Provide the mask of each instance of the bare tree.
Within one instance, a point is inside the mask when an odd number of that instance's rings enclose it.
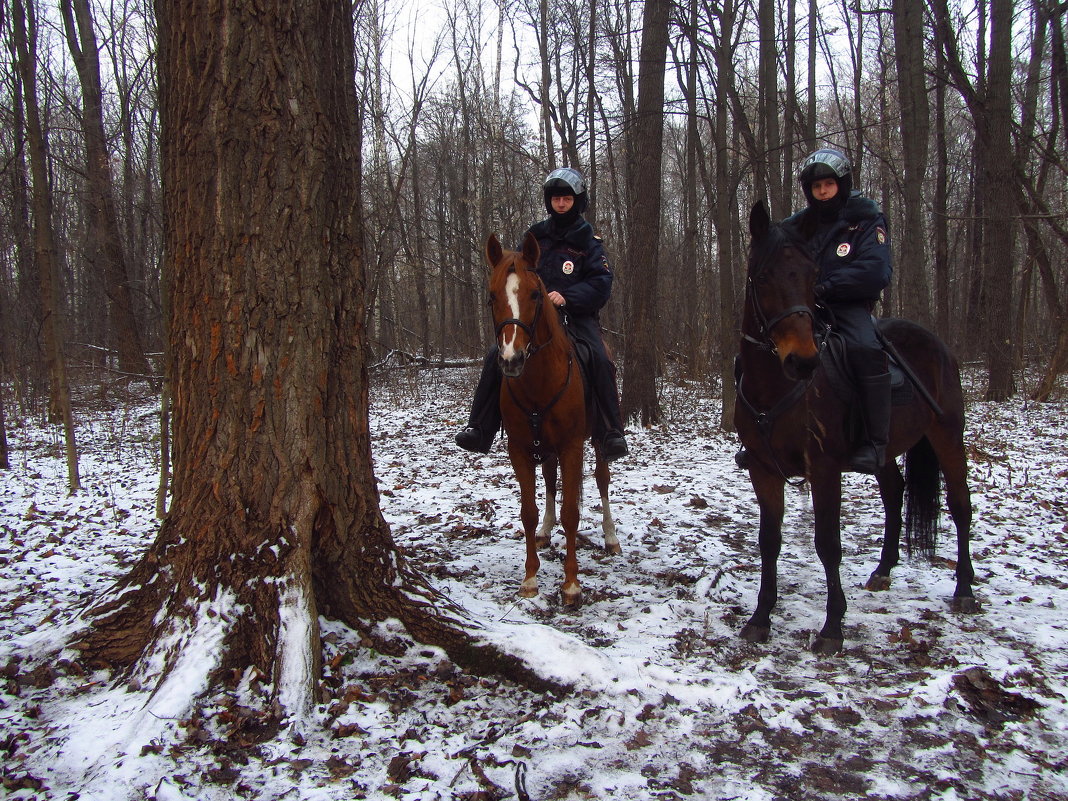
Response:
[[[1013,252],[1015,235],[1014,211],[1015,205],[1014,178],[1011,159],[1005,156],[1011,152],[1012,27],[1014,8],[1013,0],[990,0],[990,48],[980,80],[974,83],[961,58],[957,31],[946,0],[935,0],[932,7],[938,40],[944,53],[950,80],[969,108],[975,128],[975,156],[977,191],[982,229],[979,298],[983,347],[987,361],[988,381],[986,396],[987,400],[1004,400],[1014,393],[1012,331],[1012,315],[1015,293],[1015,276],[1005,274],[1004,258]]]
[[[68,46],[79,76],[82,102],[81,119],[85,147],[86,203],[88,209],[87,248],[88,261],[93,271],[99,273],[108,300],[110,328],[120,370],[127,374],[144,376],[150,373],[134,308],[116,206],[111,167],[111,158],[104,130],[99,54],[88,0],[61,0],[60,4]]]
[[[903,235],[895,239],[895,269],[900,289],[900,305],[904,315],[926,325],[931,323],[926,258],[926,217],[924,203],[924,182],[927,172],[930,111],[926,83],[923,14],[921,5],[910,0],[893,0],[893,19],[900,113],[900,132],[904,163],[902,173],[903,216],[904,220]]]
[[[26,138],[32,179],[32,196],[34,248],[40,282],[40,295],[45,358],[51,383],[50,404],[50,418],[63,426],[68,472],[68,486],[72,492],[80,488],[80,481],[71,396],[64,347],[65,342],[57,250],[53,225],[53,209],[52,192],[48,179],[47,144],[38,106],[36,73],[38,28],[32,0],[24,5],[23,0],[13,0],[13,30],[26,115],[27,134]]]
[[[621,407],[624,419],[640,419],[642,426],[658,423],[662,417],[655,383],[659,373],[658,364],[656,314],[658,298],[656,276],[660,260],[664,82],[667,50],[670,3],[666,0],[647,0],[643,18],[638,85],[637,113],[634,124],[632,158],[628,163],[628,197],[630,228],[627,304],[629,311],[626,358]]]

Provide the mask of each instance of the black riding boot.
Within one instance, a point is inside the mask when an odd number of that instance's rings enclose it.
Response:
[[[594,378],[594,399],[593,434],[595,441],[601,444],[602,456],[607,463],[629,455],[629,450],[625,438],[613,365],[600,365]]]
[[[854,472],[874,474],[883,466],[888,442],[891,411],[891,376],[888,371],[879,374],[858,377],[858,391],[868,440],[857,447],[850,457],[850,463]]]
[[[501,374],[497,362],[497,352],[494,348],[486,357],[475,393],[467,427],[458,433],[455,438],[456,444],[466,450],[478,453],[488,453],[501,424],[500,402]]]

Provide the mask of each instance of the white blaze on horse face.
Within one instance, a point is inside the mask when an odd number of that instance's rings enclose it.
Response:
[[[513,273],[507,277],[505,292],[511,313],[512,319],[519,319],[520,312],[518,295],[520,282],[517,274]],[[500,354],[503,359],[508,360],[513,359],[517,354],[515,341],[519,328],[515,324],[505,328],[503,339],[500,344]]]

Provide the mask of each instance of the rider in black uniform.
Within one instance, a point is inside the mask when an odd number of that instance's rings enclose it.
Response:
[[[887,358],[877,338],[872,312],[884,288],[889,285],[892,272],[887,222],[877,203],[852,188],[852,167],[847,157],[838,150],[823,147],[810,155],[800,164],[799,181],[808,203],[807,207],[783,221],[784,227],[793,228],[801,240],[808,244],[820,269],[815,290],[818,301],[831,312],[832,329],[841,335],[856,382],[867,438],[856,445],[849,459],[854,472],[875,473],[884,463],[889,430],[891,401]],[[741,467],[747,466],[746,455],[744,449],[735,457]]]
[[[591,381],[595,405],[593,436],[602,446],[602,453],[608,462],[628,454],[620,411],[615,368],[606,351],[599,323],[599,311],[610,298],[613,276],[602,243],[582,215],[589,201],[585,181],[577,169],[563,168],[550,173],[543,185],[544,204],[550,216],[529,228],[539,243],[540,255],[537,271],[545,286],[550,300],[560,311],[569,335],[588,344],[592,355]],[[501,424],[499,404],[501,377],[495,344],[486,356],[467,426],[455,436],[457,444],[465,450],[487,453]]]

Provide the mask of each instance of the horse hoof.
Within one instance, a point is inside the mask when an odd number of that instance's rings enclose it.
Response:
[[[546,535],[542,536],[538,535],[535,540],[535,547],[540,550],[549,547],[551,540],[551,535]]]
[[[570,589],[561,588],[561,600],[564,607],[572,610],[579,609],[582,599],[582,589],[577,587]]]
[[[621,547],[618,542],[611,543],[605,543],[605,549],[609,554],[614,555],[621,555],[622,551]]]
[[[536,597],[539,593],[537,582],[533,580],[529,580],[522,583],[518,592],[519,597],[528,598]]]
[[[890,576],[886,576],[873,573],[869,578],[864,588],[870,591],[880,592],[888,590],[891,586],[891,580]]]
[[[750,624],[746,624],[738,635],[744,640],[751,643],[766,643],[770,637],[770,626],[758,626]]]
[[[980,612],[980,604],[973,596],[959,596],[952,599],[950,604],[952,612],[957,612],[969,614]]]
[[[830,638],[821,636],[817,636],[814,640],[811,647],[812,652],[818,655],[831,655],[839,653],[843,648],[843,639]]]

